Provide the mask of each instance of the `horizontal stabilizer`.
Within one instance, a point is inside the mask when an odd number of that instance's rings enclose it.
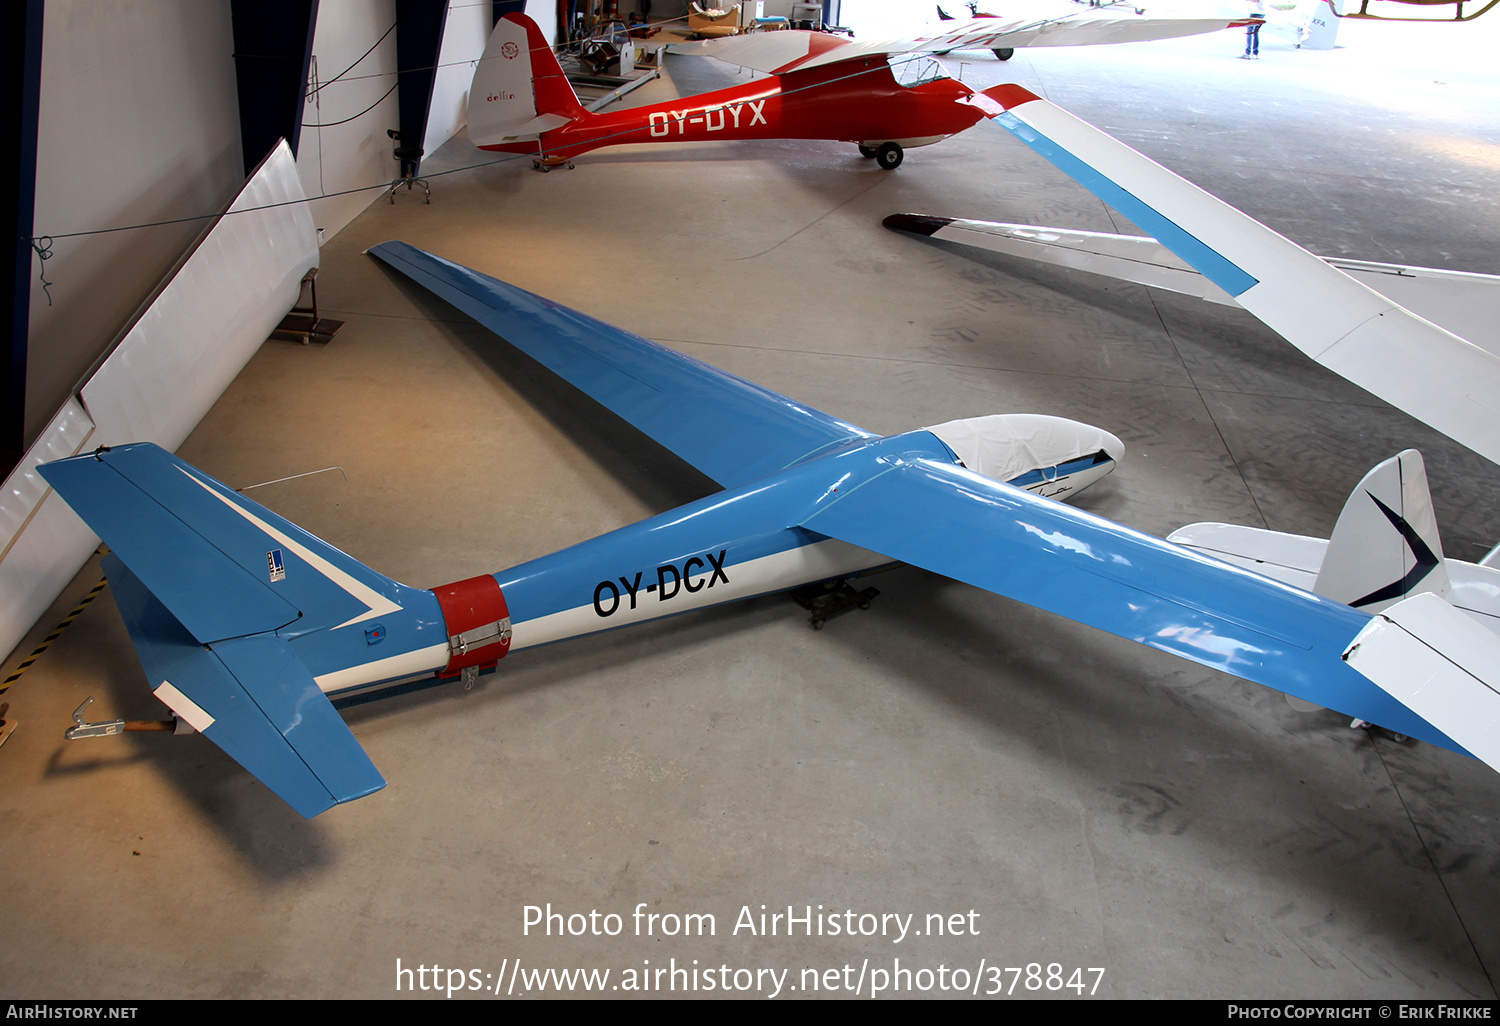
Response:
[[[40,470],[50,484],[126,563],[149,590],[167,606],[197,642],[206,643],[230,637],[274,631],[297,620],[298,607],[274,591],[263,570],[265,548],[260,545],[256,569],[242,565],[197,531],[190,528],[120,469],[125,447],[111,451],[108,463],[91,454],[44,465]],[[190,494],[196,487],[196,479],[186,477],[171,491]],[[197,504],[205,515],[213,515],[214,498],[207,496]],[[246,533],[233,523],[226,525],[237,533]]]
[[[369,253],[470,316],[726,488],[755,480],[807,457],[875,435],[753,383],[521,289],[398,241],[372,247]]]
[[[1236,299],[1238,303],[1312,359],[1497,463],[1500,455],[1500,358],[1411,312],[1104,133],[1018,85],[1003,85],[969,98],[1010,132],[1122,213]]]
[[[1211,522],[1201,522],[1187,525],[1172,532],[1166,539],[1174,543],[1308,591],[1312,591],[1328,548],[1327,539],[1296,535],[1245,526]]]
[[[909,213],[887,215],[882,224],[888,229],[1087,272],[1159,288],[1230,306],[1238,305],[1232,297],[1153,238]]]
[[[103,562],[121,613],[154,693],[182,719],[225,751],[302,815],[310,818],[339,803],[362,797],[384,787],[385,781],[287,642],[273,635],[235,639],[206,647],[198,643],[115,554]]]
[[[283,629],[295,622],[297,631],[356,623],[393,612],[410,603],[409,589],[379,574],[264,507],[231,490],[157,446],[146,443],[116,447],[42,465],[43,476],[200,644]]]
[[[568,124],[573,119],[557,114],[539,114],[529,121],[505,130],[503,134],[497,131],[494,142],[512,141],[534,137]]]
[[[1168,540],[1271,578],[1342,602],[1374,614],[1418,593],[1434,593],[1493,633],[1500,634],[1500,569],[1445,557],[1420,453],[1407,450],[1381,463],[1363,478],[1348,498],[1329,540],[1220,523],[1192,523],[1169,534]]]
[[[1349,664],[1490,766],[1500,766],[1500,643],[1494,635],[1436,595],[1424,593],[1400,602],[1376,616],[1351,645],[1346,658]]]

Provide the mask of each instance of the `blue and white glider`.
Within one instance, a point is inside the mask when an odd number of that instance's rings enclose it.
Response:
[[[722,492],[499,573],[424,591],[394,583],[153,445],[122,446],[49,464],[41,472],[113,550],[108,566],[127,625],[155,692],[186,721],[213,739],[305,816],[369,793],[384,783],[330,704],[333,699],[426,677],[472,675],[517,650],[904,561],[1197,662],[1500,765],[1488,728],[1416,714],[1387,690],[1389,667],[1438,691],[1466,687],[1493,665],[1445,658],[1450,623],[1403,617],[1401,604],[1375,617],[1049,500],[1108,471],[1121,448],[1112,435],[1053,418],[977,418],[884,438],[555,303],[401,243],[386,243],[371,253],[483,324],[719,483]],[[1390,656],[1351,664],[1362,645]]]

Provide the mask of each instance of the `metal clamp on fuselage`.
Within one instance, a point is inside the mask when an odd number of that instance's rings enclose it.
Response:
[[[469,650],[497,643],[509,643],[511,636],[511,619],[507,616],[493,623],[486,624],[449,637],[450,651],[455,658],[465,655]]]

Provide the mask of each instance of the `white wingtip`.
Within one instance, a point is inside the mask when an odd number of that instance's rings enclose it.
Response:
[[[1500,771],[1500,639],[1437,595],[1426,593],[1407,598],[1374,617],[1344,653],[1348,664],[1489,766]]]

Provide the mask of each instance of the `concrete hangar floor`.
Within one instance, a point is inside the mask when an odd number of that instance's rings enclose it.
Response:
[[[22,997],[427,997],[453,986],[526,993],[535,970],[608,970],[607,994],[838,996],[884,984],[929,997],[1013,989],[1013,996],[1494,998],[1500,959],[1500,777],[1473,760],[1290,708],[1280,695],[909,568],[882,576],[875,605],[811,631],[802,610],[780,595],[516,655],[469,691],[452,685],[353,709],[346,718],[390,784],[380,793],[305,822],[204,739],[135,734],[87,743],[59,739],[74,707],[93,694],[92,716],[160,717],[106,590],[9,695],[19,728],[4,747],[0,991]],[[324,247],[319,298],[348,326],[326,349],[269,341],[180,452],[234,486],[338,464],[346,470],[260,490],[256,498],[385,573],[424,587],[512,565],[699,496],[704,482],[362,252],[399,238],[569,304],[882,433],[992,412],[1043,412],[1099,423],[1128,442],[1127,459],[1079,504],[1156,535],[1203,518],[1323,535],[1363,471],[1408,444],[1424,451],[1449,554],[1475,560],[1499,538],[1498,469],[1293,353],[1248,316],[1154,292],[924,243],[882,229],[883,216],[904,210],[1129,232],[1121,219],[999,129],[977,129],[881,171],[843,144],[778,142],[604,150],[545,176],[521,161],[436,177],[430,207],[408,194],[374,205]],[[1476,26],[1345,25],[1341,50],[1300,52],[1267,31],[1259,62],[1239,61],[1235,36],[1075,50],[953,55],[950,68],[980,86],[1011,78],[1074,110],[1317,252],[1496,273],[1500,266],[1500,79],[1478,57]],[[735,73],[681,58],[634,102],[720,85]],[[99,577],[91,564],[5,666],[6,673]],[[479,162],[461,135],[428,160],[429,173]]]

